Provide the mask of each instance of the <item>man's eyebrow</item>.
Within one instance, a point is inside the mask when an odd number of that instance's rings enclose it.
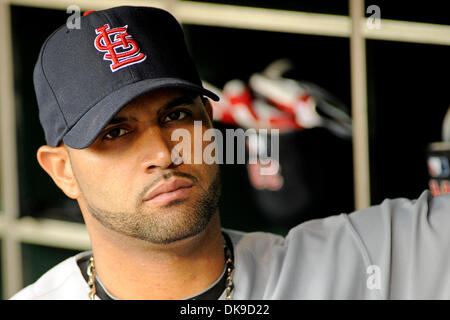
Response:
[[[158,111],[158,115],[174,107],[184,105],[192,105],[196,96],[186,94],[175,98],[171,100],[162,106]]]
[[[135,117],[131,116],[129,117],[115,117],[112,119],[110,121],[107,125],[108,126],[112,125],[117,124],[128,121],[138,121]]]

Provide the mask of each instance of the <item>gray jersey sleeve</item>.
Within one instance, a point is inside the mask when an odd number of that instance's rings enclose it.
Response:
[[[379,270],[382,298],[389,299],[450,299],[450,194],[433,198],[429,192],[424,192],[418,199],[413,201],[405,199],[385,200],[382,204],[350,214],[349,221],[358,234],[367,253],[370,263]]]

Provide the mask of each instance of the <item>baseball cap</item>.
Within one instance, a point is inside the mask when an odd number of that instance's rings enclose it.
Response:
[[[220,97],[203,87],[197,70],[188,52],[181,26],[171,14],[159,8],[122,6],[95,12],[80,17],[80,29],[69,29],[65,24],[47,38],[41,49],[34,71],[34,85],[39,108],[39,116],[44,131],[47,144],[54,147],[63,142],[71,148],[82,149],[92,144],[100,133],[110,121],[124,106],[145,93],[164,88],[179,88],[195,92],[217,101]]]

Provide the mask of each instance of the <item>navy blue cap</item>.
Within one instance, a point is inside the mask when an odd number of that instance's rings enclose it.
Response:
[[[193,91],[217,101],[219,97],[203,87],[197,70],[187,50],[182,29],[174,17],[166,11],[156,8],[123,6],[94,12],[80,18],[81,29],[68,29],[66,25],[59,28],[47,39],[42,48],[34,72],[34,83],[39,109],[39,117],[44,130],[47,144],[54,147],[63,142],[71,148],[80,149],[85,148],[92,144],[111,119],[126,105],[144,93],[163,88],[179,88]]]

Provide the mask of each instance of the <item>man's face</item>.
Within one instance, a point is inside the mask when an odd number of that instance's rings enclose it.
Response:
[[[203,131],[211,127],[211,120],[201,98],[173,89],[164,89],[142,96],[122,109],[102,132],[91,146],[83,150],[69,149],[71,165],[81,193],[78,199],[81,207],[108,228],[122,234],[154,243],[165,244],[196,235],[205,229],[214,213],[216,213],[220,194],[220,175],[218,165],[181,163],[177,165],[172,162],[171,151],[179,141],[171,141],[172,132],[177,129],[185,129],[190,132],[192,146],[194,142],[194,121],[202,121]],[[208,144],[202,142],[203,148]]]

